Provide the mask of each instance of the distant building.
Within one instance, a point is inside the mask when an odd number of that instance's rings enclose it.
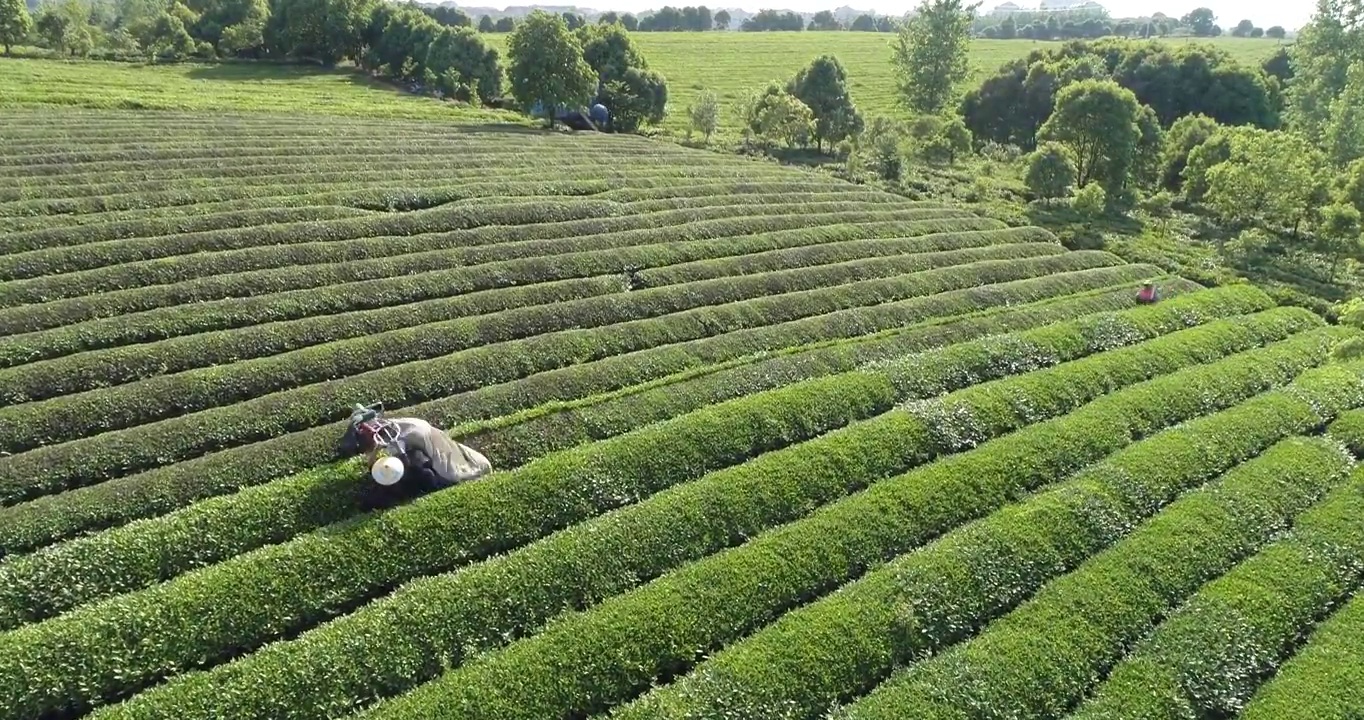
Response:
[[[1103,6],[1093,0],[1041,0],[1039,8],[1040,12],[1064,12],[1091,11],[1104,10]]]
[[[1022,13],[1063,13],[1089,11],[1104,11],[1104,7],[1094,0],[1040,0],[1039,6],[1034,6],[1030,4],[1026,7],[1009,0],[993,8],[991,14],[997,16],[1004,16]]]

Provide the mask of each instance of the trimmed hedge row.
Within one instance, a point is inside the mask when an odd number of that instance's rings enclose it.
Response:
[[[513,548],[551,532],[755,456],[772,457],[759,466],[791,467],[772,451],[891,409],[897,401],[972,381],[995,361],[1005,367],[1046,362],[1048,347],[1007,344],[966,348],[967,367],[944,362],[938,375],[912,362],[902,377],[888,370],[844,373],[730,401],[601,442],[542,458],[517,470],[427,496],[391,511],[246,554],[135,594],[124,595],[0,636],[0,671],[0,688],[14,691],[24,712],[44,712],[120,695],[169,670],[207,662],[327,618],[405,580]],[[1127,366],[1140,379],[1159,367],[1203,360],[1322,322],[1305,311],[1291,309],[1193,329],[1151,341],[1154,347],[1128,348],[954,393],[942,402],[1002,433],[1038,418],[1061,413],[1123,381]],[[949,449],[928,423],[891,411],[881,422],[863,423],[850,431],[883,450],[848,455],[868,464],[871,477],[921,463]],[[1122,341],[1139,342],[1144,328],[1120,326],[1110,335],[1101,324],[1057,334],[1083,354]],[[408,548],[399,556],[375,552],[396,540]],[[798,454],[822,458],[831,451],[821,442]],[[1154,324],[1172,331],[1184,325],[1178,316]],[[1020,407],[1001,407],[999,395],[1018,395]],[[1171,343],[1185,352],[1167,360],[1160,350]],[[1206,336],[1205,348],[1183,348]],[[141,638],[130,647],[125,639],[135,634]]]
[[[357,287],[337,286],[324,293],[316,289],[277,294],[267,301],[235,298],[198,304],[207,319],[196,321],[185,319],[185,308],[163,308],[104,321],[94,320],[68,327],[0,338],[0,358],[10,365],[53,356],[58,352],[73,352],[132,342],[145,342],[194,331],[214,330],[256,324],[262,319],[287,320],[324,312],[382,308],[394,304],[450,295],[449,291],[431,282],[457,270],[447,270],[421,274],[414,280],[394,278],[361,282]],[[782,218],[750,217],[712,223],[696,223],[684,229],[670,228],[582,237],[569,244],[559,240],[531,240],[512,245],[470,249],[461,253],[467,263],[494,261],[610,249],[657,242],[732,237],[727,231],[763,233],[764,238],[748,241],[760,247],[767,241],[771,249],[838,240],[921,235],[926,233],[1002,229],[1003,223],[983,218],[936,218],[848,224],[842,216],[820,215]],[[21,313],[2,311],[8,323],[24,323]],[[108,326],[133,325],[129,331],[108,330]],[[339,291],[349,289],[349,299],[334,297]],[[892,214],[921,216],[926,213],[906,211]],[[311,296],[324,296],[310,302]]]
[[[613,403],[610,409],[593,405],[541,414],[523,421],[520,414],[509,418],[517,423],[509,428],[498,422],[478,424],[463,435],[463,439],[502,466],[526,461],[532,456],[615,435],[648,418],[664,419],[699,407],[801,380],[853,369],[862,364],[968,341],[982,335],[1026,330],[1046,324],[1072,321],[1084,315],[1133,307],[1127,290],[1084,296],[1074,296],[1036,306],[1001,308],[961,319],[901,329],[788,354],[719,371],[708,376],[632,394]],[[1242,284],[1228,294],[1229,286],[1208,290],[1175,286],[1162,296],[1165,304],[1223,316],[1251,313],[1271,307],[1273,302],[1258,290],[1242,292],[1251,286]],[[1196,293],[1195,298],[1181,299],[1188,292]]]
[[[284,253],[265,254],[240,252],[216,255],[207,263],[152,261],[130,263],[64,274],[64,280],[49,276],[10,282],[0,294],[0,302],[4,307],[67,300],[95,294],[112,294],[113,298],[101,300],[106,304],[127,295],[127,291],[157,286],[172,286],[158,291],[165,293],[173,290],[182,296],[213,299],[209,292],[229,292],[222,289],[199,289],[194,283],[224,282],[217,275],[236,275],[270,280],[270,292],[344,281],[326,278],[385,277],[370,270],[358,276],[356,268],[366,267],[360,263],[385,263],[402,256],[412,263],[407,266],[431,269],[455,266],[432,264],[461,249],[467,252],[472,244],[453,249],[434,249],[428,246],[415,253],[403,253],[401,248],[386,246],[368,252],[345,243],[343,248],[321,246],[334,257],[322,263],[301,261],[297,246],[287,246]],[[808,199],[749,204],[748,216],[786,213],[796,208],[815,214],[858,207],[877,208],[890,207],[886,202],[851,201],[844,199],[826,200]],[[313,271],[324,270],[330,273],[322,278],[300,277],[299,265],[314,265]],[[291,260],[290,264],[282,266],[260,261],[272,258]],[[341,275],[333,264],[350,263],[349,272]],[[143,309],[155,306],[143,299],[136,307]],[[291,270],[294,276],[273,277]],[[347,257],[363,252],[362,258]],[[119,307],[129,306],[126,298]],[[668,212],[667,207],[653,212]]]
[[[405,327],[481,317],[497,313],[595,297],[612,296],[622,292],[622,278],[599,275],[470,292],[381,309],[318,315],[262,324],[92,350],[0,368],[0,403],[15,406],[110,387],[217,365],[222,366]],[[182,308],[188,318],[196,306]]]
[[[574,399],[627,387],[700,366],[721,362],[745,355],[874,332],[915,323],[1125,284],[1161,274],[1158,268],[1141,265],[1121,265],[948,292],[930,297],[850,309],[770,326],[741,330],[575,365],[393,411],[415,414],[443,427],[472,420],[495,417],[548,402]],[[6,508],[0,508],[0,555],[26,551],[78,533],[167,512],[207,497],[232,492],[336,459],[334,443],[346,424],[339,421],[305,431],[285,434],[260,442]],[[1194,282],[1164,275],[1161,286],[1199,287]]]
[[[105,317],[141,312],[174,305],[261,295],[347,284],[356,293],[355,282],[383,286],[419,271],[422,275],[437,271],[454,272],[451,283],[473,289],[485,289],[524,282],[518,275],[529,270],[532,276],[549,276],[544,279],[561,279],[589,274],[619,273],[630,264],[668,264],[668,248],[644,246],[582,252],[575,250],[575,244],[562,243],[549,255],[522,255],[523,245],[498,245],[449,250],[426,250],[419,253],[335,263],[294,265],[288,267],[224,274],[163,284],[159,278],[132,278],[140,283],[130,289],[101,292],[0,310],[0,326],[19,332],[30,332]],[[743,250],[728,250],[712,255],[696,256],[693,242],[691,255],[680,247],[677,253],[690,260],[744,254]],[[847,211],[852,204],[834,203],[835,208],[820,203],[810,206],[811,212]],[[770,244],[769,236],[759,235],[736,239],[735,245]],[[545,271],[559,263],[565,266],[561,271]],[[80,293],[78,277],[70,284]],[[750,211],[749,217],[759,217],[763,213]],[[183,264],[169,266],[173,273]],[[777,209],[785,212],[795,205]]]
[[[25,233],[43,231],[59,231],[65,228],[80,227],[90,230],[88,241],[115,239],[127,231],[110,233],[114,237],[103,237],[105,226],[123,223],[158,221],[190,221],[209,216],[250,212],[267,212],[273,210],[287,210],[305,214],[301,217],[288,218],[289,222],[308,221],[307,210],[319,214],[316,221],[363,217],[373,215],[373,211],[333,206],[295,205],[288,208],[272,208],[267,205],[255,203],[249,204],[234,203],[230,204],[208,204],[201,206],[180,206],[172,208],[159,208],[84,215],[0,218],[0,231],[8,233]],[[249,226],[266,223],[252,223],[224,222],[218,229]],[[200,229],[215,229],[214,224]]]
[[[1070,718],[1081,720],[1121,717],[1170,718],[1236,717],[1259,685],[1275,671],[1323,614],[1359,587],[1364,558],[1364,472],[1356,471],[1351,481],[1295,521],[1291,533],[1200,590],[1129,653]]]
[[[292,184],[285,186],[250,186],[229,184],[168,191],[0,202],[0,216],[35,216],[94,213],[151,207],[162,207],[254,198],[270,198],[271,203],[281,207],[291,204],[329,204],[376,210],[412,210],[455,205],[461,201],[476,199],[540,199],[594,196],[625,184],[635,187],[669,187],[691,178],[747,178],[754,174],[752,167],[681,167],[666,163],[653,166],[628,166],[624,169],[610,168],[595,177],[581,170],[574,173],[585,177],[570,179],[545,179],[544,173],[533,173],[521,178],[503,178],[497,173],[492,180],[430,183],[415,188],[409,181],[393,180],[339,184]]]
[[[533,199],[593,199],[621,186],[668,188],[697,179],[779,179],[779,173],[754,173],[751,168],[718,169],[708,168],[689,169],[661,166],[657,169],[613,171],[603,177],[545,181],[541,174],[531,173],[484,182],[446,182],[415,187],[411,181],[393,180],[345,185],[258,187],[205,188],[197,192],[134,194],[59,200],[28,201],[0,204],[0,216],[41,217],[114,212],[139,208],[168,208],[217,203],[216,209],[273,206],[336,205],[389,213],[396,211],[408,212],[438,208],[454,208],[525,203]],[[149,204],[148,198],[153,196],[165,202]],[[250,204],[231,201],[251,199]]]
[[[404,150],[403,143],[394,141],[403,136],[385,132],[382,141],[372,138],[321,138],[314,134],[280,139],[277,143],[253,139],[243,148],[243,137],[222,137],[216,142],[205,143],[191,140],[103,150],[79,146],[26,155],[0,164],[18,169],[29,168],[37,175],[45,171],[66,172],[64,166],[85,166],[101,163],[124,165],[141,161],[207,163],[211,161],[251,158],[294,158],[295,164],[310,164],[316,159],[332,156],[427,157],[446,152],[460,159],[468,156],[497,158],[505,167],[510,161],[545,162],[547,158],[599,158],[602,151],[629,158],[636,163],[651,161],[664,164],[696,152],[662,147],[657,143],[640,143],[632,148],[623,143],[593,145],[585,143],[565,149],[564,144],[533,137],[534,133],[521,134],[511,143],[502,142],[490,143],[487,138],[449,136],[441,138],[423,137],[420,142]],[[737,159],[732,163],[738,167],[742,161]]]
[[[461,156],[459,165],[452,167],[449,158],[436,156],[408,157],[351,157],[337,156],[314,158],[306,166],[297,162],[273,161],[263,158],[242,161],[241,165],[208,166],[200,164],[177,168],[161,164],[140,169],[111,169],[107,172],[89,171],[80,165],[63,174],[22,178],[0,177],[0,197],[8,201],[34,198],[49,190],[68,190],[88,195],[108,194],[120,190],[163,190],[181,187],[196,187],[230,180],[235,183],[268,184],[314,179],[333,182],[351,177],[379,177],[445,170],[443,177],[486,176],[490,171],[507,170],[518,175],[534,171],[533,164],[509,165],[505,157],[485,155]],[[665,164],[684,167],[736,167],[734,159],[716,154],[695,153],[670,158]],[[566,155],[570,160],[590,160],[590,152]],[[648,167],[659,163],[641,162],[631,167]]]
[[[1151,501],[1144,494],[1131,491],[1128,477],[1096,489],[1087,501],[1117,516],[1100,524],[1097,535],[1123,538],[1070,573],[1047,584],[1023,605],[986,628],[982,634],[914,666],[832,716],[839,718],[957,718],[968,708],[987,707],[994,717],[1057,716],[1080,701],[1100,670],[1120,659],[1125,647],[1138,640],[1182,599],[1291,527],[1295,518],[1332,489],[1345,483],[1354,462],[1338,445],[1322,438],[1288,438],[1263,456],[1240,465],[1215,482],[1178,498],[1154,516],[1126,534],[1121,511],[1127,506],[1150,507]],[[1188,447],[1183,462],[1195,462],[1206,450]]]
[[[544,169],[530,165],[509,166],[499,158],[488,164],[466,163],[462,157],[459,166],[452,167],[447,158],[428,159],[416,161],[391,161],[343,169],[317,167],[301,170],[296,165],[281,173],[258,173],[233,179],[231,186],[240,187],[287,189],[343,185],[358,186],[393,185],[396,181],[429,183],[456,180],[486,180],[492,172],[502,182],[534,177],[544,178]],[[8,203],[40,200],[79,199],[103,196],[144,194],[176,196],[223,186],[223,177],[118,179],[103,176],[82,183],[80,178],[63,176],[64,182],[29,184],[7,188],[0,183],[0,208]],[[666,164],[667,172],[696,171],[708,168],[732,169],[736,165],[719,155],[696,154],[673,159]],[[604,173],[608,178],[618,180],[639,175],[657,175],[659,167],[644,163],[630,163],[622,167],[587,166],[583,169],[587,179],[599,179]]]
[[[1239,716],[1243,720],[1352,720],[1364,715],[1364,694],[1358,691],[1364,684],[1364,655],[1359,640],[1364,636],[1364,593],[1356,593],[1349,601],[1319,624],[1312,632],[1299,652],[1282,665],[1274,676],[1258,689]]]
[[[360,511],[354,466],[348,462],[337,468],[314,470],[228,497],[207,501],[176,513],[0,562],[0,630],[47,617],[101,598],[146,587],[192,569],[344,519]],[[1110,294],[909,329],[888,336],[861,339],[714,371],[697,377],[562,409],[552,408],[511,416],[505,422],[478,423],[482,429],[454,427],[450,431],[488,456],[500,470],[511,469],[553,451],[617,435],[649,423],[669,419],[710,404],[853,368],[863,360],[896,356],[942,344],[964,342],[1000,329],[1026,328],[1097,312],[1118,305],[1121,297]],[[1157,312],[1129,311],[1118,317],[1151,323],[1150,318],[1177,316],[1185,324],[1201,323],[1209,317],[1253,311],[1265,308],[1265,295],[1237,290],[1200,291],[1190,296],[1168,297]],[[1037,335],[1055,345],[1062,330],[1112,322],[1107,317],[1069,321],[1061,327],[1021,333],[1021,338]],[[965,355],[973,343],[926,354],[925,359]],[[1003,364],[978,369],[976,377],[995,375],[1011,367]]]
[[[150,259],[210,250],[239,248],[296,238],[294,242],[389,235],[411,235],[492,225],[516,225],[590,218],[624,214],[620,203],[592,198],[553,199],[542,198],[534,201],[519,199],[499,205],[437,207],[405,213],[387,213],[340,220],[308,223],[289,223],[143,238],[133,238],[88,242],[81,226],[60,228],[61,232],[44,235],[70,238],[71,242],[51,247],[34,246],[25,234],[5,235],[0,241],[0,279],[11,280],[90,268],[138,259]],[[318,200],[307,205],[327,204]]]
[[[607,356],[710,336],[722,331],[770,325],[787,320],[816,316],[837,310],[930,295],[956,289],[1062,272],[1116,265],[1122,261],[1104,251],[1079,251],[1026,260],[990,261],[733,302],[593,328],[550,332],[317,383],[185,415],[0,458],[0,504],[7,504],[74,487],[96,483],[119,474],[182,460],[223,448],[255,442],[325,423],[336,416],[339,402],[377,402],[396,408]],[[344,373],[344,356],[331,356],[330,369]],[[145,443],[147,433],[155,433],[156,444]],[[508,321],[510,312],[487,322]],[[437,342],[437,338],[426,336],[424,342]]]
[[[894,411],[656,495],[639,504],[571,528],[525,548],[445,577],[418,581],[392,597],[292,642],[272,647],[242,661],[150,692],[115,714],[179,712],[282,717],[329,715],[379,696],[394,694],[436,675],[442,666],[461,663],[465,655],[526,633],[557,613],[605,598],[783,522],[948,449],[927,425]],[[889,372],[893,384],[914,385],[919,394],[932,394],[988,367],[1026,372],[1034,361],[1064,347],[1093,352],[1109,347],[1101,322],[1060,329],[1035,346],[1027,337],[973,343],[912,359],[941,368],[938,378],[920,377],[909,383]],[[1056,366],[1052,383],[1018,377],[955,393],[944,400],[967,414],[979,412],[995,434],[1035,418],[995,405],[994,392],[1034,399],[1047,407],[1039,415],[1055,414],[1131,379],[1121,374],[1109,384],[1099,376],[1078,393],[1064,383],[1093,363],[1078,362]],[[303,687],[289,680],[326,665],[325,680]],[[202,694],[206,682],[221,688],[238,688],[209,699]],[[1124,336],[1133,343],[1156,326]],[[420,606],[435,612],[417,617],[410,611]],[[694,574],[689,565],[668,578]],[[1041,341],[1052,328],[1029,334]],[[275,667],[291,668],[276,675]]]
[[[317,316],[180,337],[149,343],[95,350],[0,370],[0,401],[25,402],[207,366],[265,356],[332,341],[524,305],[544,304],[541,298],[554,292],[537,282],[529,287],[484,291],[371,310],[367,312]],[[667,285],[754,271],[766,265],[778,270],[783,265],[838,257],[841,253],[869,256],[885,254],[928,252],[1011,243],[1046,242],[1053,239],[1044,231],[1023,228],[927,234],[904,239],[875,239],[821,243],[730,258],[691,261],[641,272],[646,286]],[[724,241],[695,241],[595,253],[628,262],[652,261],[652,266],[692,256],[711,256],[774,244],[785,238],[770,235]],[[542,280],[591,261],[585,255],[560,257],[539,265]],[[621,278],[615,276],[568,281],[570,287],[582,287],[580,297],[594,294],[591,288],[622,290]],[[801,235],[791,232],[790,240],[799,241]]]
[[[245,200],[162,208],[121,211],[88,215],[50,216],[31,218],[0,218],[0,228],[26,233],[23,248],[31,250],[133,237],[144,237],[216,229],[212,226],[198,227],[186,224],[197,222],[201,217],[229,213],[252,212],[269,213],[283,210],[265,200]],[[833,189],[827,183],[793,182],[787,177],[782,180],[763,183],[692,184],[678,187],[674,195],[684,198],[693,194],[743,195],[746,191],[802,193]],[[91,231],[83,238],[71,237],[69,226],[83,225]],[[349,213],[348,218],[371,215],[372,211],[326,206]],[[621,201],[610,192],[605,199]]]
[[[1356,457],[1364,457],[1364,408],[1343,413],[1331,424],[1328,430],[1333,437],[1345,444]]]
[[[362,217],[370,213],[358,209],[329,206],[305,206],[289,208],[267,208],[233,211],[204,216],[162,221],[158,234],[242,228],[265,224],[282,223],[314,222]],[[52,218],[42,218],[31,221],[35,227],[53,227],[53,219],[59,224],[85,226],[91,233],[87,241],[136,236],[114,223],[103,226],[98,226]],[[27,231],[24,226],[10,221],[15,219],[0,220],[0,228],[14,234]],[[130,227],[145,227],[146,221],[131,221],[123,223]]]
[[[863,283],[873,294],[885,286],[873,281],[910,275],[903,280],[911,283],[934,271],[973,268],[988,278],[990,263],[1026,264],[1030,260],[1067,254],[1059,244],[1029,243],[873,258],[689,282],[621,294],[612,293],[506,310],[487,315],[406,327],[227,365],[195,370],[0,409],[0,450],[18,452],[243,401],[271,393],[384,368],[397,370],[406,364],[537,335],[602,327],[732,302]]]
[[[502,223],[511,227],[496,228],[497,213],[478,228],[447,227],[434,220],[407,233],[357,233],[355,228],[336,227],[342,223],[365,222],[379,230],[377,219],[414,216],[420,213],[390,213],[324,223],[287,224],[102,242],[73,248],[61,248],[0,256],[0,274],[14,274],[15,279],[90,269],[143,260],[164,260],[183,255],[245,249],[267,245],[279,246],[275,252],[288,252],[287,245],[357,239],[361,247],[404,242],[402,236],[419,251],[449,247],[452,240],[464,245],[503,244],[522,234],[522,243],[537,240],[548,249],[565,244],[557,235],[570,222],[597,220],[599,225],[618,228],[618,233],[602,237],[573,236],[572,247],[582,250],[601,249],[639,243],[640,238],[622,234],[629,230],[649,229],[648,222],[659,224],[652,236],[663,238],[700,239],[828,225],[924,220],[933,218],[966,222],[985,219],[962,211],[929,207],[915,207],[840,213],[768,215],[755,213],[743,205],[700,208],[644,214],[628,214],[623,205],[613,204],[609,212],[564,211],[555,218],[545,218],[540,222]],[[537,200],[535,212],[558,213],[561,203]],[[1005,226],[1000,221],[962,230]],[[677,222],[689,216],[694,219],[681,228]],[[493,254],[509,251],[501,248],[483,251]],[[583,200],[600,206],[610,201]],[[510,251],[525,253],[519,246]]]
[[[968,474],[941,475],[929,470],[934,481],[920,483],[902,476],[895,480],[917,487],[883,506],[866,502],[887,492],[872,489],[859,498],[817,510],[818,520],[797,522],[735,548],[687,566],[643,588],[611,598],[586,611],[559,618],[544,631],[468,663],[378,709],[375,717],[431,717],[458,707],[462,718],[519,718],[578,717],[605,710],[694,663],[699,655],[744,635],[891,557],[996,507],[1030,486],[1006,484],[967,489],[945,478],[975,478]],[[898,414],[903,419],[877,443],[810,465],[827,467],[838,478],[870,455],[895,454],[895,444],[914,437],[945,454],[985,441],[1011,428],[999,420],[1013,414],[1015,428],[1062,416],[1115,389],[1224,355],[1228,350],[1282,337],[1247,318],[1237,322],[1217,323],[1026,375],[1014,380],[988,383],[962,392],[983,394],[976,407],[948,396]],[[990,464],[1012,468],[1011,481],[1021,474],[1018,466],[1043,469],[1036,481],[1055,480],[1116,448],[1098,443],[1058,457],[1055,450],[1037,456],[991,453],[958,456],[941,462],[988,455]],[[767,498],[764,483],[757,483],[758,506],[781,505],[793,489],[775,487]],[[824,473],[801,468],[791,482],[800,485]],[[913,516],[882,524],[883,515],[902,508]],[[1310,365],[1315,354],[1296,342],[1300,365]],[[1022,389],[1029,385],[1051,388],[1051,398]],[[1116,447],[1131,439],[1124,433]],[[777,469],[790,473],[796,465]],[[970,430],[968,443],[960,432]]]
[[[957,529],[909,554],[903,555],[822,599],[791,612],[751,636],[712,655],[681,680],[651,692],[613,715],[619,718],[745,717],[778,706],[792,719],[821,717],[831,705],[868,691],[895,669],[959,641],[1024,599],[1051,578],[1107,545],[1113,527],[1156,510],[1156,499],[1200,483],[1293,434],[1303,432],[1364,401],[1364,365],[1301,371],[1328,358],[1331,339],[1351,335],[1334,328],[1311,332],[1318,343],[1288,343],[1155,380],[1142,387],[1100,399],[1077,413],[994,442],[975,460],[952,458],[903,482],[873,487],[861,508],[869,536],[917,528],[917,517],[935,507],[921,498],[929,492],[964,498],[991,498],[996,506],[1011,502],[1013,489],[1033,486],[1033,478],[1055,466],[1062,473],[1074,470],[1070,456],[1091,457],[1094,445],[1119,451],[1059,486]],[[1130,493],[1145,498],[1112,516],[1110,507]],[[1262,394],[1242,403],[1239,399],[1261,390]],[[1180,419],[1210,413],[1188,423]]]

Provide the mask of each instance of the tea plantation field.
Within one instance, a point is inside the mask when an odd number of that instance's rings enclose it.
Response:
[[[552,134],[526,128],[293,115],[5,108],[0,123],[0,718],[394,718],[531,719],[1212,718],[1344,720],[1364,714],[1364,562],[1364,360],[1340,360],[1332,351],[1361,332],[1274,302],[1249,284],[1209,289],[1101,251],[1067,251],[1044,229],[1007,226],[944,204],[902,198],[806,171],[627,136]],[[371,402],[431,420],[493,460],[493,475],[386,509],[366,509],[367,469],[335,452],[351,405]],[[1163,301],[1138,307],[1136,288],[1158,280]]]

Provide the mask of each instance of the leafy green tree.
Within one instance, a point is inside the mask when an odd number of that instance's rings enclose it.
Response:
[[[1348,69],[1351,64],[1364,60],[1364,6],[1364,0],[1318,0],[1315,14],[1288,49],[1295,74],[1287,89],[1288,119],[1293,129],[1302,134],[1315,144],[1323,145],[1331,122],[1333,101],[1343,94],[1348,80]]]
[[[864,163],[883,180],[892,181],[899,180],[903,172],[904,160],[902,145],[905,139],[903,128],[893,119],[883,116],[876,116],[870,123],[867,128],[856,140],[857,146],[853,154],[859,162]]]
[[[185,58],[194,52],[194,41],[185,27],[183,14],[162,11],[159,15],[141,18],[128,28],[149,59],[160,57]]]
[[[666,117],[667,85],[663,76],[652,70],[630,67],[618,78],[610,80],[604,85],[601,99],[604,105],[610,109],[612,129],[623,132],[634,132],[644,124],[658,124]]]
[[[1190,27],[1192,34],[1198,37],[1210,37],[1215,35],[1214,30],[1216,17],[1212,9],[1201,7],[1190,12],[1181,19],[1183,24]]]
[[[784,92],[778,94],[765,96],[765,102],[758,112],[759,136],[773,142],[784,142],[788,147],[803,146],[807,144],[811,133],[814,119],[810,109],[797,98]]]
[[[1262,62],[1261,69],[1266,75],[1276,78],[1282,84],[1288,83],[1293,77],[1291,58],[1287,49],[1283,47],[1279,47],[1274,54]]]
[[[752,93],[737,110],[745,129],[745,135],[768,145],[783,141],[789,146],[806,144],[812,131],[813,115],[808,107],[798,99],[788,93],[778,83],[772,82]]]
[[[93,6],[83,0],[59,0],[41,5],[38,16],[34,20],[36,33],[45,46],[73,56],[86,56],[94,47],[94,29],[92,23]]]
[[[1082,189],[1091,182],[1098,182],[1109,195],[1115,195],[1124,188],[1135,165],[1135,154],[1141,142],[1140,109],[1134,94],[1110,80],[1085,80],[1065,87],[1057,95],[1055,111],[1039,131],[1039,139],[1044,142],[1052,141],[1066,146],[1075,160],[1077,185]]]
[[[11,47],[23,41],[33,29],[34,23],[24,0],[0,0],[0,43],[3,47],[5,56],[11,55]]]
[[[688,132],[696,131],[702,133],[707,144],[718,127],[719,110],[718,105],[718,97],[714,91],[706,89],[699,94],[694,102],[688,106],[687,111],[690,122]]]
[[[1142,188],[1150,188],[1156,186],[1160,179],[1162,167],[1161,161],[1164,133],[1160,123],[1154,112],[1149,106],[1140,105],[1137,123],[1139,131],[1139,140],[1135,150],[1131,185]]]
[[[717,30],[728,30],[730,26],[732,19],[731,15],[727,10],[721,9],[714,14],[713,18],[714,28]]]
[[[330,67],[347,58],[360,59],[363,48],[365,31],[368,26],[376,0],[275,0],[271,16],[266,29],[266,42],[281,53],[293,57],[311,59]]]
[[[478,25],[478,31],[482,33],[490,33],[494,32],[495,28],[494,22],[489,15],[485,14],[480,19]]]
[[[807,29],[813,31],[838,31],[843,29],[842,25],[835,17],[832,11],[828,10],[823,10],[816,13],[812,18]]]
[[[892,46],[892,63],[897,73],[902,101],[913,111],[923,114],[938,114],[952,101],[958,84],[968,76],[968,53],[975,10],[979,3],[964,7],[962,0],[921,0],[917,14],[902,25]]]
[[[476,31],[468,27],[456,26],[443,27],[429,45],[423,62],[424,68],[437,78],[437,86],[445,95],[454,97],[464,102],[471,102],[476,99],[486,102],[490,102],[501,95],[502,76],[497,50],[488,45]]]
[[[1102,186],[1097,183],[1092,183],[1077,192],[1072,199],[1072,207],[1084,216],[1097,217],[1102,214],[1109,200],[1107,194]]]
[[[1288,226],[1296,233],[1302,222],[1309,219],[1328,198],[1326,181],[1319,172],[1325,164],[1323,155],[1297,133],[1239,127],[1221,130],[1227,141],[1227,158],[1206,169],[1206,204],[1224,221],[1241,226],[1259,225],[1263,227]]]
[[[582,45],[584,58],[597,76],[599,82],[603,84],[613,79],[620,79],[628,68],[650,69],[647,61],[623,26],[619,24],[601,25],[584,25],[576,31],[577,39]]]
[[[1347,72],[1347,81],[1340,95],[1332,101],[1329,121],[1325,129],[1324,147],[1332,161],[1339,166],[1345,166],[1355,159],[1364,158],[1364,59],[1351,65]]]
[[[1364,214],[1364,159],[1354,161],[1343,174],[1341,185],[1340,201],[1351,205]]]
[[[1231,152],[1229,134],[1220,130],[1211,137],[1191,149],[1188,155],[1187,163],[1181,174],[1184,197],[1190,202],[1202,202],[1206,196],[1208,189],[1207,171],[1230,158]]]
[[[1231,32],[1231,35],[1235,37],[1249,37],[1251,32],[1254,28],[1254,23],[1248,19],[1243,19],[1235,26]]]
[[[515,18],[509,16],[505,16],[496,20],[494,27],[495,32],[500,33],[510,33],[514,31],[517,24]],[[627,23],[627,29],[629,27]]]
[[[1025,184],[1029,191],[1045,202],[1068,196],[1075,182],[1077,172],[1076,167],[1065,147],[1056,143],[1045,143],[1028,155]]]
[[[1190,153],[1209,139],[1218,131],[1219,125],[1213,120],[1202,114],[1183,116],[1173,124],[1165,135],[1160,152],[1159,167],[1161,187],[1176,193],[1181,189],[1183,181],[1183,172],[1188,163]]]
[[[1270,38],[1282,40],[1286,35],[1286,30],[1281,26],[1272,26],[1265,31],[1265,36]]]
[[[847,72],[835,56],[824,55],[817,58],[808,66],[800,70],[787,86],[786,91],[797,98],[809,108],[814,117],[813,136],[817,148],[822,152],[826,141],[831,146],[862,131],[863,119],[852,101],[847,84]]]
[[[1318,250],[1333,258],[1329,275],[1330,281],[1334,283],[1340,261],[1345,257],[1360,258],[1364,253],[1364,237],[1361,237],[1361,212],[1351,205],[1343,204],[1334,204],[1324,208],[1317,233],[1318,239]]]
[[[562,17],[535,9],[510,34],[507,42],[511,93],[518,103],[529,109],[539,104],[547,116],[549,128],[554,126],[556,110],[562,105],[584,105],[590,100],[597,85],[597,77],[583,56],[583,49],[578,39],[568,28]]]
[[[620,24],[588,25],[575,31],[583,47],[584,58],[595,73],[600,91],[600,101],[610,110],[613,129],[625,132],[634,132],[644,123],[657,124],[665,117],[668,92],[666,80],[662,75],[650,69],[647,60],[634,43],[627,30]]]
[[[223,30],[217,42],[219,50],[227,54],[258,54],[263,48],[265,41],[265,31],[270,15],[269,5],[266,0],[252,0],[246,6],[243,15],[230,18],[231,22]]]

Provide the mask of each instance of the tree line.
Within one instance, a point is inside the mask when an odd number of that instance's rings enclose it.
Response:
[[[1217,17],[1210,8],[1198,8],[1181,17],[1171,17],[1159,12],[1143,17],[1113,19],[1106,10],[1100,8],[1058,12],[1023,11],[998,15],[990,15],[973,18],[973,33],[978,37],[994,39],[1012,39],[1016,38],[1040,40],[1093,39],[1111,36],[1142,39],[1175,36],[1216,37],[1224,34],[1223,28],[1216,23]],[[1281,26],[1273,26],[1267,29],[1260,28],[1248,19],[1243,19],[1226,34],[1236,37],[1284,39],[1288,32]]]

